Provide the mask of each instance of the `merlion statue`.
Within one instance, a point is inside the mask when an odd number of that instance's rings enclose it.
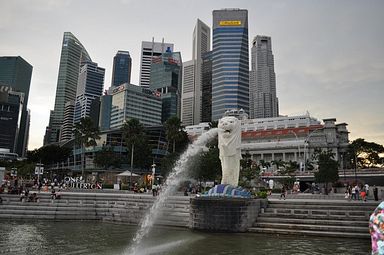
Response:
[[[222,179],[221,184],[228,184],[237,187],[238,185],[240,168],[241,150],[241,125],[240,120],[235,117],[231,116],[226,116],[219,120],[218,127],[219,128],[218,137],[219,157],[221,161],[222,169]]]

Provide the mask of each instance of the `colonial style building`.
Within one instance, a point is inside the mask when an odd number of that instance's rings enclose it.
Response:
[[[242,154],[258,162],[263,159],[266,162],[276,161],[280,160],[285,161],[295,161],[299,163],[303,169],[306,167],[305,162],[310,162],[316,149],[330,150],[335,154],[335,159],[341,162],[344,154],[347,149],[349,141],[348,136],[347,123],[342,123],[336,124],[336,118],[323,119],[323,123],[307,114],[300,116],[291,116],[271,118],[249,119],[242,119]],[[209,123],[200,123],[199,125],[187,126],[186,131],[191,138],[194,139],[209,129]]]

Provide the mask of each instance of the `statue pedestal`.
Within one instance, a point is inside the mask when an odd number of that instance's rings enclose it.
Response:
[[[191,199],[191,208],[190,221],[192,229],[216,232],[246,232],[248,228],[252,226],[256,219],[260,210],[260,199],[244,198],[234,198],[212,197],[197,197]]]

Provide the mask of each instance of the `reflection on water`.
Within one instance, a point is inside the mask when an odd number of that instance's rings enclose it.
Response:
[[[190,255],[215,254],[225,255],[256,254],[309,254],[313,255],[332,254],[370,254],[370,240],[330,238],[321,238],[279,235],[263,235],[247,233],[242,234],[204,233],[175,228],[154,228],[148,237],[143,240],[139,254],[143,255],[156,254],[173,255],[186,254]],[[34,222],[12,221],[0,221],[0,254],[13,254],[50,255],[73,254],[122,255],[129,245],[136,230],[136,227],[126,225],[97,222],[58,222],[38,221]]]

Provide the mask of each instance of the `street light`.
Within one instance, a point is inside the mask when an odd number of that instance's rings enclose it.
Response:
[[[342,152],[340,156],[341,158],[341,168],[343,169],[344,175],[344,181],[346,184],[346,176],[344,164],[343,154]]]

